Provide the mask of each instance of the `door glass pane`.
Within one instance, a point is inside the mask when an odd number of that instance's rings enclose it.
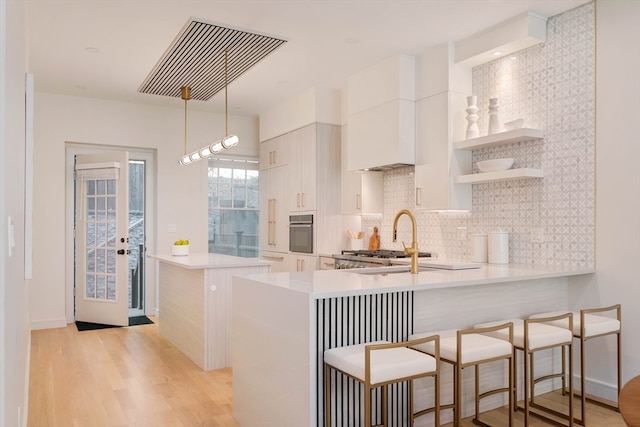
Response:
[[[115,197],[116,185],[116,180],[91,180],[84,182],[87,188],[85,201],[87,208],[85,219],[86,223],[86,247],[85,298],[115,300],[115,286],[112,291],[107,292],[107,283],[110,279],[115,284],[116,254],[116,201]],[[108,190],[111,194],[107,195]]]
[[[105,280],[105,276],[103,275],[100,275],[96,276],[96,298],[101,299],[105,299],[105,295],[106,295],[105,291],[106,285]]]
[[[144,268],[145,222],[145,169],[146,165],[144,161],[134,160],[129,161],[129,228],[128,233],[129,237],[128,276],[128,291],[130,315],[137,315],[144,314],[144,294],[145,272]]]

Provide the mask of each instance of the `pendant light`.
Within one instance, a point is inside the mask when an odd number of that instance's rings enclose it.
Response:
[[[224,50],[224,78],[225,100],[225,136],[221,139],[188,154],[186,149],[187,145],[187,102],[190,98],[190,88],[186,86],[182,86],[182,98],[185,102],[185,112],[184,149],[184,154],[178,162],[182,165],[187,165],[202,159],[210,157],[224,150],[236,146],[239,142],[239,138],[235,135],[229,135],[228,130],[228,51]]]

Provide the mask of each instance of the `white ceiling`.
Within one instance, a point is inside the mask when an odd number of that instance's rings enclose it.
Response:
[[[396,53],[415,55],[434,45],[464,38],[526,11],[531,11],[549,17],[585,3],[586,0],[238,0],[30,0],[26,3],[29,50],[29,70],[34,73],[36,90],[81,96],[182,107],[182,101],[178,98],[137,93],[139,86],[191,16],[218,23],[282,37],[289,41],[231,84],[228,89],[230,114],[254,115],[311,87],[342,88],[348,77]],[[224,111],[224,95],[220,93],[208,102],[191,101],[190,108]]]

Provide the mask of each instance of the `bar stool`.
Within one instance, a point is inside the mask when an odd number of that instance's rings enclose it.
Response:
[[[413,426],[414,421],[413,410],[413,379],[425,377],[433,377],[435,382],[435,392],[433,412],[435,412],[435,425],[440,426],[439,389],[439,373],[440,365],[438,336],[430,336],[425,338],[397,343],[392,343],[385,341],[379,341],[330,349],[324,352],[325,376],[325,394],[326,426],[331,427],[331,369],[338,371],[364,385],[364,427],[371,427],[371,393],[375,388],[382,387],[382,397],[383,405],[382,410],[383,426],[387,426],[387,385],[407,381],[409,382],[409,395],[408,400],[410,420],[408,425]],[[436,350],[434,356],[428,355],[408,347],[431,342]]]
[[[573,406],[570,398],[568,415],[538,404],[534,403],[535,385],[540,382],[561,377],[564,385],[565,372],[563,356],[562,361],[563,370],[559,373],[554,373],[536,378],[534,370],[534,353],[543,350],[557,348],[567,348],[571,355],[573,319],[572,313],[565,313],[557,316],[535,319],[512,319],[483,323],[476,325],[477,328],[485,328],[508,322],[513,322],[513,328],[514,362],[516,350],[523,351],[524,373],[524,408],[516,406],[516,409],[524,409],[524,422],[525,427],[529,426],[529,415],[532,414],[554,424],[559,424],[555,420],[531,411],[531,406],[563,418],[568,419],[568,426],[573,427]],[[573,371],[572,357],[569,357],[569,384],[570,396],[573,392],[573,383],[572,379]],[[495,337],[505,339],[506,335],[503,329],[489,334]],[[551,326],[547,323],[564,320],[568,327]],[[517,363],[514,363],[514,376],[517,378]],[[517,402],[516,388],[514,388],[515,401]]]
[[[585,404],[587,399],[585,385],[585,345],[586,341],[596,338],[605,336],[615,334],[617,338],[617,395],[619,395],[621,387],[621,305],[617,304],[608,307],[583,309],[578,312],[573,312],[573,336],[579,340],[580,344],[580,392],[581,414],[580,418],[575,421],[583,426],[586,422],[586,415]],[[559,314],[557,312],[536,313],[529,318],[535,318],[548,317]],[[612,405],[599,401],[594,401],[597,403],[615,410],[619,408],[618,404]],[[616,318],[611,317],[611,313],[615,311]],[[551,322],[557,324],[562,321]]]
[[[460,426],[462,418],[462,370],[467,367],[475,366],[475,414],[474,423],[486,426],[479,418],[479,404],[481,399],[497,393],[507,393],[509,402],[509,426],[513,426],[513,391],[514,387],[513,368],[513,326],[510,322],[499,325],[481,329],[450,330],[410,335],[410,339],[418,339],[424,336],[436,334],[440,336],[440,360],[451,364],[453,368],[453,403],[448,405],[441,405],[441,409],[452,409],[454,413],[454,426]],[[480,365],[497,360],[508,360],[508,386],[480,393]],[[428,354],[434,354],[436,350],[431,342],[413,346],[413,347]],[[503,330],[507,339],[495,338],[482,334]],[[416,417],[424,415],[424,411],[415,414]]]

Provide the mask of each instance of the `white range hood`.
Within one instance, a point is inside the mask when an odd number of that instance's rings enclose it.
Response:
[[[348,124],[347,128],[349,144],[347,155],[348,171],[369,170],[380,171],[402,166],[413,165],[415,161],[415,58],[407,55],[396,55],[351,77],[348,81]]]

